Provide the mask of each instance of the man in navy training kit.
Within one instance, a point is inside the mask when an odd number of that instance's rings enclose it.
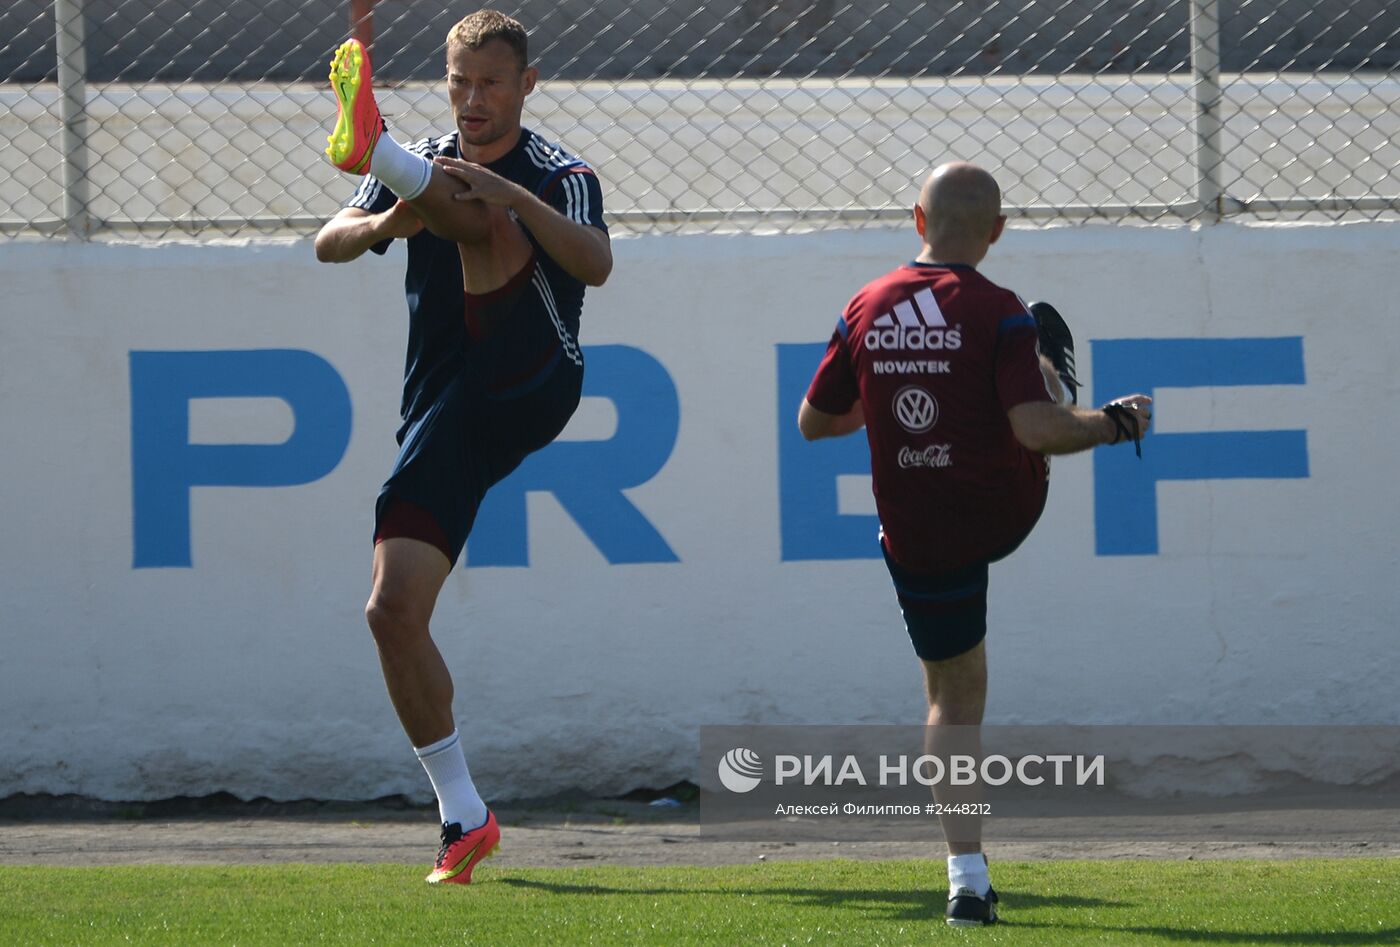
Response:
[[[410,319],[398,459],[376,502],[372,590],[366,610],[392,704],[438,796],[443,841],[429,883],[470,883],[473,867],[499,845],[499,827],[471,781],[453,716],[453,680],[428,630],[437,597],[462,550],[486,491],[561,432],[579,403],[584,363],[577,339],[585,285],[600,286],[611,272],[612,259],[597,176],[586,163],[521,125],[523,105],[539,74],[529,66],[526,32],[520,23],[493,10],[481,10],[456,23],[447,39],[447,90],[457,130],[404,147],[391,139],[374,100],[369,54],[356,40],[339,47],[329,75],[341,111],[326,154],[343,171],[366,175],[345,207],[321,229],[314,244],[319,261],[348,262],[370,250],[382,254],[395,237],[408,240],[406,290]]]
[[[986,699],[985,635],[988,564],[1009,555],[1031,532],[1047,500],[1049,456],[1140,438],[1150,425],[1150,397],[1133,394],[1096,411],[1075,406],[1072,337],[1058,313],[1044,302],[1027,307],[1015,294],[990,282],[975,269],[1004,230],[999,188],[989,173],[969,163],[952,162],[934,170],[923,187],[913,217],[924,245],[917,259],[864,286],[846,306],[798,414],[799,429],[808,440],[848,434],[866,428],[883,552],[915,651],[922,663],[929,708],[926,735],[929,753],[944,755],[954,739],[970,740],[973,753]],[[958,927],[995,923],[997,899],[981,847],[981,815],[939,815],[949,849],[947,922]],[[934,793],[945,804],[959,798],[940,783]]]

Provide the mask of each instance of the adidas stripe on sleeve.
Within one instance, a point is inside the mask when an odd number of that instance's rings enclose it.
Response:
[[[371,175],[366,175],[361,181],[358,187],[345,206],[359,208],[372,213],[381,213],[394,205],[396,199],[392,192],[377,178]]]
[[[563,166],[553,170],[552,175],[545,180],[540,192],[541,199],[574,222],[607,230],[602,214],[603,204],[601,186],[595,173],[588,165],[574,158]]]
[[[542,197],[549,205],[574,222],[607,230],[603,219],[601,187],[596,175],[587,165],[579,164],[567,169],[550,183]]]

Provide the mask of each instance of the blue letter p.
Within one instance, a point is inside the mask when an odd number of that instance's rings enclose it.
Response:
[[[337,466],[350,440],[352,410],[349,393],[339,373],[321,357],[302,350],[130,351],[133,498],[134,568],[191,566],[190,489],[196,486],[274,487],[302,484],[321,478]],[[292,407],[294,430],[284,444],[190,444],[189,439],[189,401],[198,398],[278,398]]]

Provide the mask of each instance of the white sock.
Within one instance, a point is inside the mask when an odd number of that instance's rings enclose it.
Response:
[[[956,894],[959,888],[970,888],[980,897],[985,897],[991,886],[987,863],[983,854],[979,852],[947,857],[947,866],[950,897]]]
[[[450,736],[427,746],[414,750],[428,775],[438,799],[441,821],[445,823],[458,823],[466,832],[484,825],[487,817],[487,807],[474,786],[466,764],[458,733],[455,729]]]
[[[378,139],[371,158],[370,171],[398,197],[405,200],[415,199],[427,189],[430,180],[433,165],[429,159],[411,152],[396,142],[385,132]]]

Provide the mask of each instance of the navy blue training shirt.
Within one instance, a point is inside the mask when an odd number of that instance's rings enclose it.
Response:
[[[456,245],[425,230],[408,239],[408,262],[404,284],[410,319],[401,415],[406,423],[417,418],[464,365],[463,352],[466,341],[461,265]],[[529,190],[547,204],[575,222],[605,230],[601,189],[596,173],[585,161],[525,128],[513,150],[484,167]],[[566,330],[577,340],[585,285],[548,256],[523,224],[535,251]],[[390,209],[398,198],[374,176],[366,176],[347,204],[376,214]],[[461,158],[457,131],[450,134],[413,143],[407,150],[430,159],[439,156]],[[378,254],[385,253],[392,240],[385,240],[370,248]]]

